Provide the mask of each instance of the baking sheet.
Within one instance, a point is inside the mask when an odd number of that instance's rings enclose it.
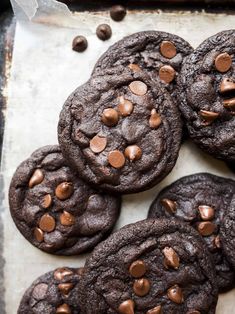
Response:
[[[2,171],[4,179],[4,197],[1,214],[4,224],[4,250],[3,255],[5,260],[4,275],[5,299],[5,309],[0,309],[1,314],[15,314],[24,291],[36,277],[54,268],[67,265],[76,267],[83,266],[86,255],[78,257],[56,257],[42,252],[30,245],[17,230],[10,217],[7,198],[9,184],[16,167],[36,149],[44,145],[57,143],[57,125],[59,113],[66,98],[76,87],[87,80],[97,59],[112,43],[133,32],[152,29],[167,31],[180,35],[187,40],[195,47],[203,40],[216,32],[234,27],[235,16],[231,15],[217,15],[202,13],[164,13],[155,11],[155,13],[129,13],[123,23],[110,22],[107,14],[101,13],[99,19],[105,22],[109,21],[113,29],[113,38],[106,42],[102,42],[96,38],[95,31],[97,24],[97,15],[81,13],[89,27],[88,37],[89,49],[83,54],[74,53],[71,49],[71,42],[74,36],[81,34],[78,28],[63,28],[22,22],[17,24],[11,74],[8,90],[7,116],[3,148]],[[170,175],[156,187],[146,192],[124,197],[122,212],[116,228],[146,218],[149,205],[157,193],[161,188],[182,176],[198,172],[205,171],[227,177],[234,178],[234,174],[226,167],[224,163],[213,159],[204,154],[191,143],[187,142],[182,146],[177,164]],[[216,314],[235,314],[235,290],[220,296]]]

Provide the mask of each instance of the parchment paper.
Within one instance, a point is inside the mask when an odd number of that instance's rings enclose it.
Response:
[[[83,17],[88,25],[91,32],[88,36],[89,48],[85,53],[81,54],[76,53],[71,50],[71,42],[74,36],[83,33],[78,29],[63,28],[25,23],[17,24],[11,76],[8,93],[7,117],[3,151],[3,157],[2,170],[4,178],[4,187],[5,199],[3,203],[4,210],[1,214],[4,221],[4,250],[5,266],[4,270],[6,314],[15,314],[24,291],[36,277],[59,266],[82,266],[86,256],[63,258],[46,254],[30,245],[17,230],[10,216],[7,197],[10,179],[19,163],[26,158],[36,149],[44,145],[57,143],[57,125],[59,113],[66,98],[76,87],[87,80],[97,59],[112,43],[126,35],[137,31],[154,29],[167,31],[175,33],[185,38],[195,47],[203,40],[216,32],[234,27],[235,16],[217,15],[201,13],[139,13],[133,12],[127,15],[124,23],[109,22],[113,29],[113,36],[111,40],[104,43],[97,39],[95,35],[97,20],[93,15],[84,13]],[[182,176],[202,171],[207,171],[219,175],[232,178],[234,176],[222,162],[214,160],[203,153],[189,142],[182,146],[177,164],[172,172],[161,184],[146,192],[124,197],[122,212],[116,228],[146,218],[148,207],[158,191],[163,187]],[[220,296],[216,314],[235,314],[235,289],[229,293]],[[100,16],[102,21],[109,21],[108,15]]]

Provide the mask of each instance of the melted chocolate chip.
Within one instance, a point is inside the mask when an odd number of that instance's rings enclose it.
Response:
[[[143,278],[135,280],[133,287],[133,289],[136,295],[142,297],[148,294],[150,290],[150,284],[149,280],[146,279],[146,278]]]
[[[213,208],[209,206],[205,205],[200,205],[198,208],[200,216],[202,220],[212,220],[214,218],[215,214],[215,212]]]
[[[146,267],[145,263],[141,260],[136,260],[138,261],[134,261],[130,266],[129,271],[131,275],[135,278],[139,278],[145,275],[146,271]]]
[[[135,305],[133,300],[127,300],[123,302],[122,302],[119,307],[118,310],[119,313],[122,314],[134,314],[134,309]]]
[[[115,151],[111,151],[108,155],[108,159],[109,163],[112,167],[119,169],[117,168],[122,168],[124,166],[125,162],[125,158],[122,152],[121,152],[117,150],[113,150]]]
[[[71,197],[74,192],[74,188],[72,183],[70,182],[63,182],[57,186],[55,192],[56,195],[58,199],[63,201]]]
[[[227,53],[226,52],[218,55],[215,60],[215,67],[219,72],[224,73],[228,71],[231,68],[232,64],[232,60],[231,56]]]
[[[164,41],[161,43],[160,50],[161,54],[165,57],[169,59],[171,59],[176,56],[177,53],[175,45],[172,42],[168,41]]]
[[[204,222],[202,222],[198,224],[198,229],[199,233],[203,236],[209,236],[214,233],[214,232],[216,228],[215,224],[211,223],[213,222],[206,221]]]
[[[42,171],[43,170],[37,169],[36,169],[33,174],[29,182],[29,188],[33,188],[34,186],[39,184],[43,181],[44,177],[44,175]]]
[[[140,159],[142,155],[142,151],[141,148],[136,145],[131,145],[126,148],[124,153],[127,158],[131,161],[135,161]]]
[[[39,223],[39,226],[41,230],[47,232],[51,232],[55,229],[56,223],[54,218],[48,214],[46,214],[42,216]]]
[[[108,126],[114,126],[118,123],[118,119],[119,119],[118,113],[115,109],[109,108],[108,108],[103,111],[102,117],[101,119],[104,124]]]
[[[164,261],[166,266],[171,268],[178,269],[180,264],[180,260],[178,255],[175,251],[175,250],[169,247],[165,247],[163,250],[163,253],[165,257],[165,259]]]
[[[151,111],[151,115],[149,120],[149,124],[151,128],[155,129],[158,128],[161,123],[161,118],[159,114],[157,113],[156,109],[152,109]]]
[[[101,152],[106,148],[107,144],[107,138],[103,136],[97,135],[93,137],[90,142],[90,149],[95,153],[99,153]]]
[[[173,201],[168,199],[162,199],[161,202],[162,206],[171,214],[174,214],[176,211],[176,202]]]
[[[71,226],[75,224],[75,217],[73,215],[66,211],[64,211],[60,216],[60,221],[62,225],[67,226]]]
[[[59,281],[63,280],[64,278],[73,274],[73,273],[70,269],[66,268],[61,268],[57,269],[54,273],[54,278]]]
[[[146,84],[144,82],[140,81],[132,81],[134,82],[130,83],[129,87],[132,93],[138,96],[144,96],[147,92],[148,88]]]
[[[168,289],[167,294],[168,298],[175,303],[180,304],[182,304],[184,300],[183,295],[182,289],[177,285],[174,285],[174,286]]]
[[[173,67],[169,65],[165,65],[161,67],[159,71],[159,76],[162,81],[168,84],[169,83],[171,83],[175,78],[176,73]]]

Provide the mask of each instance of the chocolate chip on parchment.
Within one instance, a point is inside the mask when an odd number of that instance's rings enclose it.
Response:
[[[230,55],[229,54],[225,52],[218,55],[215,60],[215,67],[219,72],[224,73],[228,71],[231,67],[232,63],[232,59]]]
[[[122,314],[134,314],[134,309],[135,305],[133,300],[127,300],[123,302],[122,302],[119,307],[118,310],[119,313]]]
[[[131,114],[134,108],[134,106],[132,102],[124,98],[124,96],[121,96],[119,99],[119,104],[117,108],[121,115],[125,117]]]
[[[48,214],[46,214],[42,216],[39,222],[39,226],[42,231],[47,232],[51,232],[55,229],[56,223],[54,218]]]
[[[176,202],[173,201],[165,198],[161,200],[161,203],[164,208],[171,214],[175,213],[176,211]]]
[[[197,228],[199,232],[202,236],[209,236],[214,233],[214,232],[216,228],[215,224],[211,223],[213,222],[206,221],[204,222],[202,222],[198,224]]]
[[[110,15],[113,20],[118,22],[123,20],[126,15],[126,9],[121,5],[116,5],[112,6],[110,11]]]
[[[132,93],[138,96],[144,96],[147,92],[148,88],[146,84],[144,82],[140,81],[134,81],[130,83],[129,87]]]
[[[160,304],[159,306],[157,306],[152,309],[148,310],[146,314],[162,314],[162,308]]]
[[[72,45],[72,49],[77,52],[83,52],[87,49],[88,45],[88,43],[87,39],[83,36],[76,36],[73,40]]]
[[[173,67],[169,65],[165,65],[161,67],[159,71],[159,76],[162,81],[168,84],[169,83],[171,83],[175,78],[176,73]]]
[[[163,56],[169,59],[171,59],[176,56],[177,52],[175,45],[172,42],[168,41],[163,41],[160,46],[160,51]]]
[[[138,261],[135,261],[130,265],[129,270],[130,274],[135,278],[140,278],[145,275],[146,271],[146,266],[144,262],[145,261],[140,260],[136,260]]]
[[[107,138],[103,136],[97,135],[93,137],[90,142],[90,149],[95,153],[99,153],[101,152],[106,148],[107,144]]]
[[[164,262],[164,264],[168,267],[176,269],[178,269],[180,264],[180,260],[178,255],[173,248],[169,247],[165,247],[163,250],[163,253],[165,257]]]
[[[108,161],[111,166],[118,169],[118,168],[122,168],[124,166],[125,162],[125,158],[122,152],[121,152],[117,150],[113,150],[115,151],[111,151],[108,155]]]
[[[131,161],[135,161],[140,159],[142,155],[142,151],[140,147],[136,145],[131,145],[126,148],[124,153],[127,158]]]
[[[96,30],[97,37],[102,40],[105,41],[111,38],[112,34],[112,30],[110,26],[107,24],[102,24],[98,26]]]
[[[74,188],[72,182],[63,182],[57,186],[55,192],[56,195],[59,200],[65,200],[71,197],[74,192]]]
[[[149,124],[151,128],[154,128],[152,129],[158,128],[161,123],[161,116],[157,113],[156,109],[152,109],[151,111],[151,115],[149,119]]]
[[[135,280],[133,287],[133,289],[136,295],[142,297],[148,294],[150,289],[150,284],[149,280],[145,278],[143,278]]]
[[[184,300],[183,295],[182,289],[181,289],[177,284],[172,287],[168,289],[167,294],[168,298],[175,303],[180,304],[182,304]]]
[[[39,184],[43,181],[44,177],[44,175],[41,169],[36,169],[33,174],[29,182],[29,188],[33,188],[34,186]]]
[[[104,124],[108,126],[114,126],[118,123],[118,119],[119,119],[118,113],[115,109],[109,108],[108,108],[103,111],[102,117],[101,119]]]
[[[200,216],[202,220],[212,220],[214,218],[215,214],[215,213],[214,209],[210,206],[204,205],[200,205],[198,208]]]

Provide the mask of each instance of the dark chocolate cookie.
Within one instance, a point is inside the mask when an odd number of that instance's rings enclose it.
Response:
[[[81,313],[79,304],[78,300],[80,279],[82,275],[83,268],[78,269],[68,268],[60,268],[53,271],[49,272],[43,275],[33,282],[29,289],[25,293],[21,301],[17,314],[77,314]]]
[[[182,126],[179,111],[172,101],[167,91],[160,86],[158,81],[152,80],[146,72],[133,72],[129,69],[120,67],[113,70],[107,71],[101,76],[92,77],[86,84],[78,88],[67,100],[61,113],[58,129],[58,136],[62,151],[65,157],[85,180],[107,191],[126,193],[138,192],[149,188],[160,181],[172,170],[177,158],[181,140]]]
[[[162,313],[173,314],[198,314],[215,313],[217,298],[217,284],[215,278],[214,267],[209,253],[204,242],[196,231],[188,225],[176,220],[153,220],[149,219],[129,225],[116,232],[95,248],[91,256],[86,262],[85,271],[81,281],[81,288],[79,296],[83,314],[158,314]]]
[[[140,69],[152,74],[153,77],[159,77],[165,86],[171,93],[175,93],[176,80],[181,70],[182,63],[185,57],[189,55],[193,50],[189,43],[180,37],[176,35],[164,32],[156,31],[146,31],[142,32],[136,33],[126,37],[116,43],[105,52],[98,61],[93,71],[93,76],[109,68],[114,68],[121,65],[125,67],[129,67],[134,71],[139,71]]]
[[[216,266],[217,280],[220,290],[226,290],[233,287],[235,278],[233,269],[226,258],[221,247],[220,238],[220,228],[227,211],[231,205],[231,200],[235,191],[235,181],[228,179],[205,173],[200,173],[181,178],[169,186],[162,190],[153,202],[150,208],[148,218],[178,218],[189,223],[202,235],[207,245],[209,250],[212,254]]]
[[[73,255],[82,253],[91,249],[107,235],[112,229],[119,215],[120,207],[121,203],[120,199],[112,196],[95,191],[85,183],[72,171],[63,157],[59,146],[46,146],[34,152],[31,157],[22,163],[16,171],[12,180],[9,192],[9,201],[12,216],[17,227],[27,240],[40,249],[49,253],[61,255]]]
[[[235,163],[235,30],[230,30],[219,33],[211,37],[202,43],[190,56],[186,58],[178,81],[179,85],[178,97],[181,111],[186,121],[190,137],[204,150],[215,157],[221,159]]]

